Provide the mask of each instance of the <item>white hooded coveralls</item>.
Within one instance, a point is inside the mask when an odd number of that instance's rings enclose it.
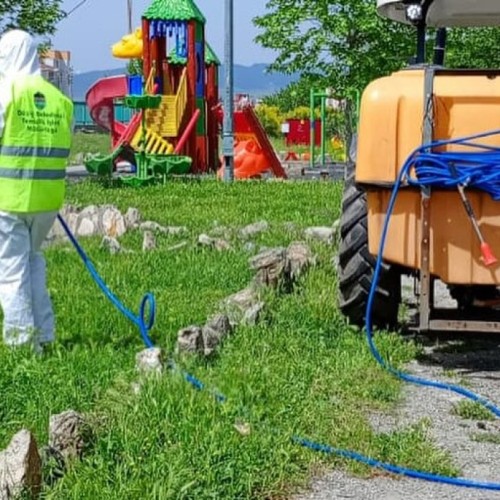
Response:
[[[5,344],[12,346],[30,344],[37,348],[42,344],[54,341],[54,315],[46,284],[46,269],[45,260],[41,251],[41,246],[54,223],[57,212],[47,212],[32,214],[19,214],[0,211],[0,304],[4,314],[3,337]],[[36,75],[40,74],[37,46],[33,38],[28,34],[19,30],[14,30],[5,34],[0,40],[0,138],[3,134],[6,112],[11,100],[12,86],[16,78],[23,76]]]

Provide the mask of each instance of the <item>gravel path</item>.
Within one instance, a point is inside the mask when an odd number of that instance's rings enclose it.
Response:
[[[451,413],[453,405],[465,399],[451,392],[407,384],[404,388],[404,403],[389,414],[372,414],[369,421],[377,432],[386,432],[413,424],[425,418],[430,420],[429,434],[436,444],[449,452],[462,477],[479,481],[500,482],[500,444],[477,441],[477,436],[494,437],[500,443],[500,420],[481,422],[463,419]],[[467,387],[500,405],[500,337],[494,335],[478,337],[469,335],[441,337],[437,340],[423,339],[425,355],[407,366],[407,371],[421,377],[461,384],[466,381]],[[500,499],[500,491],[464,488],[405,478],[396,479],[380,476],[370,479],[361,479],[353,477],[344,471],[337,470],[313,481],[309,491],[295,497],[295,500],[359,499],[366,500],[491,500]],[[441,301],[450,303],[445,291],[439,290]]]

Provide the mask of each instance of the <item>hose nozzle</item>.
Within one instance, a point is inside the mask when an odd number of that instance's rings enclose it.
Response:
[[[498,261],[496,257],[495,257],[491,248],[489,244],[485,242],[484,242],[482,243],[481,244],[481,252],[483,261],[486,266],[490,266],[496,264]]]

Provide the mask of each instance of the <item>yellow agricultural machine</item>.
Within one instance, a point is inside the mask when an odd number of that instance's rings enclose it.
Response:
[[[401,298],[401,279],[403,275],[413,276],[419,309],[415,326],[421,331],[500,331],[499,297],[500,265],[494,254],[500,255],[500,70],[464,69],[448,69],[444,66],[447,28],[500,26],[500,0],[377,0],[378,13],[394,21],[414,25],[417,35],[417,55],[415,63],[405,69],[372,82],[364,91],[361,102],[357,143],[352,160],[355,166],[346,178],[340,236],[339,269],[340,308],[353,324],[364,325],[369,296],[373,302],[372,323],[378,327],[396,326]],[[435,280],[444,281],[459,306],[455,309],[440,309],[434,305]],[[429,27],[436,30],[433,64],[426,63]],[[381,264],[377,288],[371,291],[371,285],[378,258]]]

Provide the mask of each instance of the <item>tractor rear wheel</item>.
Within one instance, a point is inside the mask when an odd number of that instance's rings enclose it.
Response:
[[[367,203],[366,193],[355,181],[355,173],[353,167],[345,181],[340,228],[339,261],[338,266],[340,300],[339,305],[342,312],[351,323],[362,327],[365,323],[365,313],[375,267],[376,259],[368,252]],[[372,324],[380,328],[393,327],[397,325],[399,305],[401,301],[401,275],[396,267],[383,263],[373,305]]]

